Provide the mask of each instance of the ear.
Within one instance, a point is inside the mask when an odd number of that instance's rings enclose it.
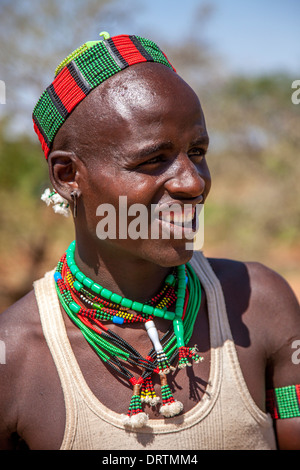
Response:
[[[77,177],[79,169],[81,163],[77,156],[73,152],[63,151],[58,150],[50,153],[48,158],[49,176],[52,184],[55,190],[65,199],[71,202],[71,194],[74,190],[79,194],[79,190],[77,181]]]

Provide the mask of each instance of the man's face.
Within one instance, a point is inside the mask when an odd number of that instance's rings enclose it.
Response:
[[[147,260],[163,266],[169,266],[185,263],[193,253],[185,248],[187,242],[182,225],[186,220],[183,215],[184,204],[190,209],[184,214],[187,219],[196,217],[195,210],[196,205],[204,202],[210,188],[210,176],[205,157],[208,145],[208,137],[203,114],[198,98],[188,85],[173,72],[157,64],[142,64],[127,70],[107,81],[106,86],[95,90],[88,104],[93,107],[92,123],[82,123],[83,126],[92,126],[91,131],[87,137],[86,147],[92,148],[93,155],[79,175],[78,183],[81,190],[84,209],[84,221],[81,216],[76,222],[77,233],[81,230],[93,238],[98,244],[99,249],[110,250],[112,253]],[[133,204],[142,204],[148,211],[149,238],[143,239],[133,239],[127,234],[127,238],[99,240],[97,236],[97,226],[101,218],[96,216],[98,207],[104,204],[111,204],[116,209],[117,231],[120,212],[120,195],[128,210]],[[167,227],[170,237],[152,239],[150,226],[153,221],[153,208],[162,205],[162,211],[156,223],[161,236],[163,228]],[[181,208],[180,213],[174,216],[163,209],[175,204]],[[128,226],[133,220],[132,215],[127,218]]]

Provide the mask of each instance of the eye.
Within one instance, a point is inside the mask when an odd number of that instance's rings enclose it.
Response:
[[[191,149],[190,149],[188,153],[189,157],[196,161],[197,163],[201,162],[203,158],[204,158],[206,154],[206,150],[204,148],[196,147]]]
[[[161,163],[165,161],[166,159],[163,155],[160,155],[153,157],[141,163],[139,166],[149,165],[153,165]]]

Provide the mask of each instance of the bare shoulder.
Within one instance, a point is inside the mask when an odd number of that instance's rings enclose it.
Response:
[[[0,337],[2,349],[2,354],[0,368],[0,448],[10,448],[12,444],[11,437],[18,434],[18,426],[20,422],[20,408],[28,389],[28,376],[35,376],[32,372],[35,368],[36,358],[40,357],[40,353],[43,348],[43,337],[34,291],[31,291],[24,297],[0,314]]]
[[[299,303],[293,291],[285,279],[278,273],[266,266],[258,262],[244,262],[226,259],[219,259],[211,258],[209,261],[215,273],[222,285],[225,295],[232,294],[236,297],[241,293],[247,298],[249,304],[255,305],[256,309],[266,308],[265,313],[272,311],[277,313],[289,311],[291,315],[299,316]]]
[[[18,301],[2,313],[0,315],[0,338],[5,344],[7,354],[17,355],[18,354],[22,355],[23,353],[21,345],[25,343],[29,336],[33,336],[36,332],[36,329],[39,325],[39,318],[37,305],[33,289],[32,291]]]
[[[6,355],[9,359],[18,355],[19,354],[21,358],[24,351],[21,345],[24,344],[24,349],[29,336],[33,335],[35,331],[34,325],[38,326],[38,311],[34,293],[33,290],[2,313],[0,315],[0,340],[4,343],[6,351]]]
[[[249,262],[246,265],[249,275],[251,292],[251,300],[254,310],[260,313],[272,333],[272,337],[277,343],[276,348],[281,338],[290,338],[295,335],[300,339],[300,308],[299,303],[292,289],[286,280],[279,274],[273,270],[259,263]]]
[[[252,342],[257,341],[265,352],[267,360],[272,360],[275,364],[291,362],[293,344],[300,339],[300,308],[299,303],[293,291],[285,279],[273,270],[258,262],[242,262],[223,259],[208,259],[222,286],[229,317],[233,331],[238,335],[237,316],[239,320],[239,325],[244,324],[247,328]],[[291,368],[285,367],[286,371]]]
[[[267,301],[269,303],[271,302],[273,306],[277,305],[277,308],[285,305],[285,308],[290,307],[295,308],[296,312],[299,312],[299,303],[295,295],[287,281],[278,273],[264,265],[256,262],[247,262],[246,265],[250,276],[253,293],[257,295],[259,300],[263,302]]]
[[[0,315],[0,338],[5,347],[5,363],[0,365],[0,449],[16,448],[16,441],[24,443],[30,448],[35,449],[59,448],[64,430],[64,422],[65,416],[63,394],[59,377],[51,354],[44,335],[37,303],[34,291],[32,291]]]

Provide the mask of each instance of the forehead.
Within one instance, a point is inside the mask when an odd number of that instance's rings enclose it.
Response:
[[[155,108],[155,113],[158,107],[163,112],[167,105],[174,104],[180,109],[187,106],[195,106],[199,108],[200,104],[197,96],[188,84],[178,75],[173,71],[166,67],[160,64],[146,63],[148,64],[139,64],[113,77],[105,83],[102,89],[99,88],[98,93],[94,95],[95,99],[99,98],[104,101],[107,108],[111,111],[113,115],[127,116],[130,112],[133,116],[134,112],[151,113]]]
[[[97,152],[104,148],[119,149],[146,140],[165,138],[172,139],[172,134],[185,131],[189,133],[192,128],[194,133],[202,134],[206,133],[204,118],[198,97],[188,84],[173,71],[161,64],[146,63],[133,66],[112,77],[95,89],[78,107],[70,117],[69,125],[77,129],[77,134],[81,134],[83,141],[87,141]]]

